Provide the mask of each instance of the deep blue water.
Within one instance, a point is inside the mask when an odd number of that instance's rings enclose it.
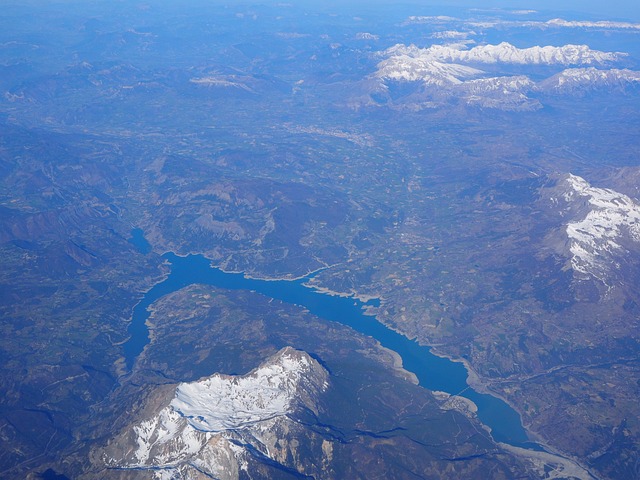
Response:
[[[144,236],[143,230],[139,228],[134,228],[131,232],[131,237],[128,241],[135,246],[138,251],[143,254],[148,254],[151,250],[151,246]]]
[[[318,317],[346,325],[363,334],[373,337],[385,347],[395,351],[402,357],[404,368],[416,374],[420,385],[430,390],[436,390],[463,396],[472,400],[478,407],[478,416],[482,422],[490,427],[495,440],[526,448],[541,449],[539,445],[529,441],[518,414],[501,399],[474,391],[466,384],[467,372],[463,365],[435,355],[429,349],[391,330],[371,316],[364,313],[365,304],[357,299],[323,294],[304,285],[306,279],[293,281],[279,280],[273,281],[250,279],[239,273],[227,273],[212,267],[207,259],[199,254],[180,257],[168,252],[165,257],[171,264],[171,272],[167,279],[151,288],[134,308],[132,322],[129,329],[130,339],[124,346],[127,368],[131,369],[137,357],[150,340],[145,322],[149,316],[148,308],[153,302],[166,295],[191,284],[206,284],[226,289],[250,290],[287,303],[303,306]]]

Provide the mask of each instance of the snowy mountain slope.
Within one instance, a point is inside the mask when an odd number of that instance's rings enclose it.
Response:
[[[583,178],[569,174],[559,181],[553,190],[552,203],[560,208],[559,214],[567,219],[562,228],[563,243],[557,247],[558,252],[568,257],[567,267],[572,269],[579,279],[595,278],[609,286],[609,278],[619,268],[622,260],[630,254],[630,249],[640,248],[640,204],[626,195],[610,189],[593,187]]]
[[[241,377],[231,377],[216,375],[198,382],[180,384],[176,391],[176,396],[170,406],[196,430],[208,432],[217,432],[248,427],[255,423],[286,414],[291,411],[298,396],[297,390],[305,383],[305,375],[309,374],[313,367],[312,358],[289,349],[284,351],[272,362],[261,367],[249,375]]]
[[[296,430],[295,422],[287,416],[300,408],[316,410],[316,399],[328,386],[328,372],[306,353],[287,346],[253,371],[243,376],[230,376],[217,374],[199,381],[179,385],[171,402],[156,414],[122,433],[102,454],[102,460],[109,468],[127,470],[150,470],[156,478],[196,478],[198,473],[220,478],[237,478],[239,470],[246,468],[252,457],[251,449],[257,449],[264,456],[275,461],[276,451],[267,446],[276,444],[281,435],[276,432]]]
[[[535,88],[535,83],[528,77],[524,75],[517,76],[513,76],[495,77],[476,79],[466,82],[466,88],[469,93],[476,94],[482,94],[497,91],[506,92],[521,92]]]
[[[401,101],[408,102],[416,108],[427,105],[431,108],[445,105],[451,100],[459,100],[467,106],[508,110],[535,110],[543,107],[538,99],[529,97],[531,93],[543,93],[581,95],[589,91],[599,89],[614,89],[625,94],[629,86],[640,84],[640,72],[629,70],[606,68],[607,64],[620,60],[626,53],[594,51],[586,45],[538,46],[527,48],[518,48],[506,42],[496,45],[482,45],[467,49],[464,44],[433,45],[426,48],[420,48],[414,45],[397,44],[377,54],[384,57],[371,77],[384,85],[390,82],[416,83],[419,90],[416,95],[409,95]],[[571,65],[581,67],[564,69],[547,79],[535,83],[529,76],[529,72],[521,73],[523,67],[535,74],[538,67],[565,67]],[[500,65],[517,65],[519,75],[510,74],[507,67],[503,69]],[[492,74],[479,69],[477,65],[487,65]],[[496,68],[503,70],[497,75]],[[600,69],[591,66],[598,65]]]
[[[472,64],[488,64],[503,63],[527,65],[584,65],[605,64],[619,60],[627,54],[616,52],[605,52],[592,49],[586,45],[542,46],[535,46],[528,48],[519,48],[507,42],[503,42],[497,45],[481,45],[468,49],[462,49],[457,45],[435,45],[425,48],[409,45],[398,44],[385,50],[382,55],[388,58],[412,59],[426,63],[433,62]]]
[[[468,105],[486,108],[496,108],[504,110],[518,111],[527,110],[536,110],[543,107],[538,100],[528,98],[528,93],[536,89],[536,84],[525,75],[511,76],[483,78],[470,80],[459,85],[453,93],[460,97]]]
[[[427,84],[440,85],[449,85],[462,83],[463,79],[476,77],[484,73],[483,71],[470,67],[458,64],[449,64],[418,56],[399,54],[391,57],[381,62],[375,75],[380,78],[401,81],[420,81]]]
[[[640,86],[640,72],[627,69],[611,69],[605,70],[590,67],[586,68],[578,68],[566,69],[559,73],[543,81],[538,83],[537,88],[542,91],[565,94],[575,94],[597,89],[603,89],[621,91],[625,91],[628,87]]]

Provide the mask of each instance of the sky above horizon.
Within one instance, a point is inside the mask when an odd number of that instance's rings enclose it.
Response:
[[[393,3],[386,0],[242,0],[238,1],[222,0],[193,0],[189,1],[167,0],[111,0],[92,2],[94,6],[110,4],[115,7],[127,5],[140,7],[158,5],[170,6],[174,7],[180,5],[187,9],[189,4],[200,5],[235,7],[239,8],[252,6],[280,4],[302,8],[306,5],[327,9],[340,8],[350,11],[382,6],[392,10],[396,6],[399,11],[408,8],[436,8],[503,9],[534,10],[583,15],[615,20],[640,21],[640,0],[613,0],[609,1],[597,0],[411,0],[402,0]],[[87,2],[80,0],[9,0],[4,6],[51,7],[57,5],[66,5],[87,6]]]
[[[485,7],[490,6],[500,8],[516,8],[542,10],[563,10],[610,16],[619,16],[627,18],[637,18],[640,14],[640,2],[637,0],[618,0],[607,2],[600,0],[514,0],[507,1],[501,0],[487,0],[483,1],[463,0],[459,0],[459,4],[472,6],[476,4],[480,7]]]
[[[582,13],[588,15],[600,16],[604,19],[635,20],[640,21],[640,0],[614,0],[607,2],[599,0],[470,0],[403,0],[397,3],[399,9],[409,6],[424,7],[442,7],[447,8],[454,7],[488,9],[515,9]],[[285,3],[301,7],[305,2],[324,6],[349,8],[350,7],[365,8],[372,5],[380,5],[391,6],[387,0],[335,0],[279,1],[274,0],[267,3]],[[236,2],[237,6],[244,2]],[[231,4],[224,1],[220,3]]]

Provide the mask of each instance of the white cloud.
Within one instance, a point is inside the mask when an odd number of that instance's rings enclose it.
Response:
[[[640,30],[640,23],[619,22],[607,21],[569,21],[558,18],[557,19],[553,19],[546,22],[527,22],[530,23],[539,23],[551,27],[583,28],[610,29],[623,29]]]
[[[475,32],[471,31],[464,31],[449,30],[443,31],[436,32],[431,35],[431,38],[442,39],[466,39],[471,35],[475,35]]]
[[[468,20],[446,16],[410,16],[400,25],[427,24],[442,25],[454,23],[468,25],[474,28],[494,28],[500,26],[535,28],[545,29],[554,28],[572,28],[595,29],[621,30],[640,31],[640,23],[609,21],[595,21],[567,20],[559,18],[552,19],[545,21],[520,21],[496,19],[480,20]],[[538,13],[534,10],[513,10],[504,12],[515,15],[524,15]]]
[[[400,25],[405,26],[415,24],[425,24],[442,23],[446,23],[455,21],[459,21],[460,19],[454,17],[446,16],[410,16]]]
[[[494,28],[500,26],[528,28],[550,29],[555,28],[577,28],[590,29],[640,31],[640,23],[605,21],[584,21],[566,20],[557,18],[546,21],[521,21],[499,20],[477,21],[468,21],[466,24],[475,28]]]

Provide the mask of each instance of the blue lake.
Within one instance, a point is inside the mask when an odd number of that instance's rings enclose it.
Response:
[[[148,254],[151,250],[151,246],[144,236],[143,230],[139,228],[134,228],[131,232],[131,238],[127,240],[142,254]]]
[[[499,398],[474,391],[467,383],[467,372],[462,364],[432,354],[430,349],[395,332],[377,321],[375,317],[365,314],[366,304],[354,298],[327,295],[304,285],[305,279],[295,281],[250,279],[239,273],[227,273],[212,267],[207,259],[199,254],[182,257],[169,253],[164,256],[171,264],[171,272],[166,279],[149,290],[135,308],[129,331],[131,338],[124,346],[127,368],[132,368],[138,356],[149,342],[148,329],[145,323],[149,315],[147,308],[155,301],[170,293],[192,284],[206,284],[225,289],[248,290],[288,303],[302,306],[320,318],[346,325],[363,334],[373,337],[385,347],[396,352],[402,357],[404,368],[417,376],[420,385],[430,390],[442,391],[468,398],[478,406],[478,418],[491,429],[495,440],[517,446],[539,450],[543,449],[537,444],[530,441],[517,412]]]

